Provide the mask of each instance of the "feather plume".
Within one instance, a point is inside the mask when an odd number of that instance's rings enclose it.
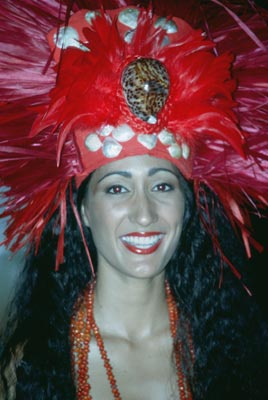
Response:
[[[236,230],[241,233],[248,255],[250,255],[250,244],[257,246],[251,234],[250,213],[267,213],[268,195],[268,131],[267,126],[268,104],[268,38],[267,29],[268,13],[250,1],[240,0],[235,2],[212,0],[167,1],[153,0],[152,8],[159,15],[182,17],[197,30],[186,29],[179,39],[162,47],[165,31],[154,28],[151,6],[140,13],[137,29],[130,44],[123,41],[115,13],[103,11],[137,3],[134,1],[114,0],[106,1],[76,0],[60,2],[53,0],[5,0],[0,9],[0,82],[1,109],[0,120],[0,168],[1,184],[7,188],[2,196],[3,217],[10,217],[4,243],[14,251],[29,243],[38,247],[43,230],[53,213],[59,212],[58,227],[60,235],[56,265],[63,261],[64,229],[66,221],[66,192],[70,189],[73,178],[83,177],[102,163],[93,157],[86,169],[78,139],[73,132],[83,127],[93,131],[105,124],[116,126],[126,122],[138,133],[151,133],[165,129],[175,132],[178,140],[182,136],[193,150],[193,157],[183,171],[187,178],[193,180],[197,199],[204,183],[216,193],[223,205],[225,212]],[[166,106],[160,111],[158,125],[152,126],[132,115],[119,89],[122,69],[132,60],[139,57],[156,58],[164,64],[170,76],[171,87]],[[101,9],[101,15],[81,31],[83,42],[80,46],[58,49],[54,43],[60,28],[73,20],[74,12],[84,9]],[[213,215],[203,222],[212,235],[215,246],[219,249],[216,230],[212,227]],[[54,48],[50,51],[46,35],[53,29],[56,36],[49,36]],[[149,4],[145,1],[141,5]]]

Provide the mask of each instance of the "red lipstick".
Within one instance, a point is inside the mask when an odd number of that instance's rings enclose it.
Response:
[[[136,254],[143,255],[152,254],[158,249],[162,242],[164,235],[162,232],[131,232],[130,234],[124,235],[120,238],[124,246],[130,251]]]
[[[125,235],[121,236],[122,238],[125,237],[148,237],[152,236],[163,235],[163,232],[155,231],[150,232],[152,231],[148,232],[132,232]]]

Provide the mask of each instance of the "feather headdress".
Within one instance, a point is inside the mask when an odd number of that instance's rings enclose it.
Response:
[[[1,32],[1,64],[0,169],[1,183],[6,187],[2,202],[5,208],[2,216],[9,217],[5,243],[14,251],[31,242],[38,248],[42,232],[53,214],[58,211],[60,232],[56,264],[63,262],[64,230],[66,223],[66,193],[71,190],[73,179],[79,185],[87,175],[105,163],[132,155],[147,154],[168,159],[176,165],[186,178],[193,181],[197,200],[203,184],[207,185],[219,198],[228,217],[235,229],[240,230],[248,255],[253,241],[250,230],[250,213],[267,207],[268,197],[268,52],[267,15],[264,10],[253,8],[252,2],[243,1],[234,6],[215,0],[190,2],[186,5],[156,1],[149,8],[127,6],[124,1],[110,7],[89,8],[90,4],[76,1],[66,9],[71,18],[65,18],[66,8],[55,0],[7,0],[0,10]],[[217,233],[208,222],[203,221],[210,232],[217,247]]]

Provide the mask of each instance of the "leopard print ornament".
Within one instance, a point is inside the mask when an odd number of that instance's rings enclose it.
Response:
[[[127,65],[122,74],[122,86],[124,95],[127,103],[132,113],[142,120],[152,124],[157,124],[157,114],[163,107],[168,97],[170,84],[169,77],[166,69],[162,63],[155,59],[147,58],[139,58]]]

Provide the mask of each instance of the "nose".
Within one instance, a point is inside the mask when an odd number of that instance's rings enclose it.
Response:
[[[158,218],[157,212],[157,208],[155,203],[146,192],[142,191],[141,193],[137,194],[133,200],[130,211],[129,216],[130,221],[144,227],[148,226],[151,224],[156,222]]]

